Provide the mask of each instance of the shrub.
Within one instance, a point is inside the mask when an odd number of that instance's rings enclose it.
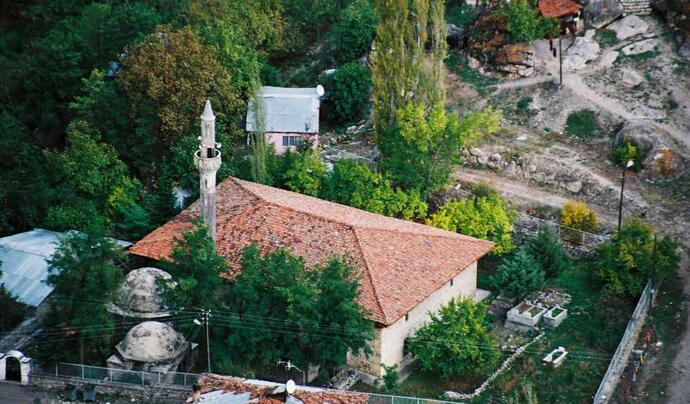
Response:
[[[369,0],[356,0],[346,8],[342,12],[340,19],[337,24],[333,29],[332,33],[336,48],[336,59],[340,62],[347,62],[355,59],[367,51],[373,39],[376,26],[376,20],[374,14],[374,8]]]
[[[477,14],[475,7],[465,3],[461,5],[448,6],[446,21],[451,24],[454,24],[459,27],[469,27],[475,21]]]
[[[503,199],[496,195],[486,197],[474,197],[446,203],[433,215],[427,221],[428,225],[491,241],[496,243],[492,253],[502,254],[513,250],[512,236],[513,224],[516,219],[516,213],[512,206],[506,203]]]
[[[525,250],[520,250],[511,257],[507,258],[499,267],[493,278],[494,283],[501,293],[507,296],[522,299],[526,297],[533,292],[543,289],[545,278],[545,274],[538,261]]]
[[[615,149],[613,153],[613,161],[621,167],[625,167],[628,161],[632,160],[634,164],[633,163],[632,170],[639,171],[642,167],[642,161],[644,158],[644,152],[633,141],[626,139],[617,147]]]
[[[546,274],[552,277],[567,269],[570,265],[570,260],[560,240],[545,226],[532,238],[527,242],[527,251],[540,265]]]
[[[396,386],[398,382],[399,378],[399,374],[397,370],[397,365],[393,365],[389,366],[382,363],[382,367],[384,370],[383,383],[386,390],[393,390]]]
[[[597,251],[596,266],[596,274],[613,294],[636,296],[642,291],[645,284],[650,277],[660,281],[677,269],[680,261],[678,250],[679,243],[667,236],[660,238],[655,245],[654,236],[654,228],[636,218],[632,218],[626,221],[619,231],[614,235],[612,239],[600,245]]]
[[[511,39],[518,42],[529,42],[546,37],[548,35],[557,36],[558,23],[553,19],[541,17],[536,10],[523,0],[514,0],[509,3],[504,11],[508,21],[506,28]]]
[[[585,203],[573,201],[568,201],[563,207],[561,214],[561,222],[564,226],[573,228],[578,230],[590,232],[598,230],[598,221],[595,213],[589,209],[589,208]]]
[[[437,313],[432,314],[429,322],[418,330],[414,337],[407,340],[409,350],[418,361],[422,370],[439,372],[443,378],[459,375],[481,375],[490,372],[500,359],[501,354],[494,338],[485,326],[486,308],[483,304],[473,302],[471,298],[453,299]]]
[[[591,110],[580,110],[570,114],[566,120],[565,133],[569,136],[577,138],[581,140],[589,140],[601,132],[595,112]]]
[[[355,62],[343,65],[332,74],[327,76],[322,80],[329,94],[328,101],[332,107],[335,118],[337,122],[344,123],[352,122],[361,118],[367,108],[371,86],[371,78],[369,70],[365,67]]]

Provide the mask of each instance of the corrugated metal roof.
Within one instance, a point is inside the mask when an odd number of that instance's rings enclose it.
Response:
[[[315,133],[319,132],[319,120],[320,98],[316,88],[291,88],[263,86],[259,91],[258,98],[264,102],[263,109],[265,117],[265,132]],[[246,122],[246,131],[252,131],[256,130],[254,98],[249,103]]]
[[[54,288],[46,283],[48,275],[48,260],[52,257],[60,242],[69,233],[63,233],[42,229],[36,229],[0,239],[0,256],[2,275],[0,281],[13,296],[17,297],[19,301],[32,306],[38,306],[51,293]],[[131,246],[130,242],[114,240],[124,248]]]

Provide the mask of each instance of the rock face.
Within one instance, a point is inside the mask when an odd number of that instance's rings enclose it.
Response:
[[[593,38],[586,36],[584,37],[577,37],[573,44],[564,56],[563,63],[564,69],[572,71],[584,68],[588,62],[597,58],[600,51],[600,46]]]
[[[623,14],[623,8],[618,0],[591,0],[585,7],[583,11],[583,16],[587,24],[595,28],[600,28],[619,17]]]
[[[478,18],[477,22],[473,25],[468,46],[471,53],[481,62],[484,69],[493,71],[516,77],[528,77],[534,72],[534,52],[531,44],[514,43],[509,40],[506,29],[506,17],[498,14],[490,14]]]
[[[615,32],[618,40],[624,40],[646,32],[649,28],[649,25],[642,19],[635,15],[630,15],[611,25],[610,29]]]
[[[686,0],[653,0],[652,5],[665,19],[668,25],[676,32],[679,45],[680,45],[679,54],[690,61],[690,1]]]
[[[614,144],[619,145],[627,140],[633,142],[645,153],[645,157],[642,163],[643,169],[640,175],[644,178],[651,179],[672,176],[683,171],[686,164],[681,156],[677,154],[668,134],[651,123],[646,121],[627,121],[616,135]]]
[[[650,51],[654,51],[659,44],[657,39],[650,38],[629,45],[622,48],[621,51],[625,56],[641,54]]]

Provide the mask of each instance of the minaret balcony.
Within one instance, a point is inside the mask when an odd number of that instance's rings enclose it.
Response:
[[[221,152],[216,149],[214,150],[215,156],[213,157],[202,157],[201,154],[202,150],[197,150],[195,153],[195,157],[194,159],[196,168],[203,173],[211,173],[216,172],[220,168],[221,162]]]

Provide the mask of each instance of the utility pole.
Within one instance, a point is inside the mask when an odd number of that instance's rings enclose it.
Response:
[[[619,204],[618,228],[618,231],[620,231],[622,224],[622,214],[623,200],[625,180],[626,173],[627,169],[631,167],[635,163],[631,160],[628,160],[626,164],[623,168],[621,182],[621,188]]]
[[[210,310],[201,309],[202,320],[200,321],[195,319],[194,322],[196,324],[205,326],[206,330],[206,337],[207,369],[208,373],[211,373],[210,349],[209,326],[210,322],[209,321],[210,316],[211,318]]]
[[[563,76],[562,57],[562,35],[559,35],[559,62],[559,74],[560,78],[559,79],[560,87],[564,86],[563,85]]]

